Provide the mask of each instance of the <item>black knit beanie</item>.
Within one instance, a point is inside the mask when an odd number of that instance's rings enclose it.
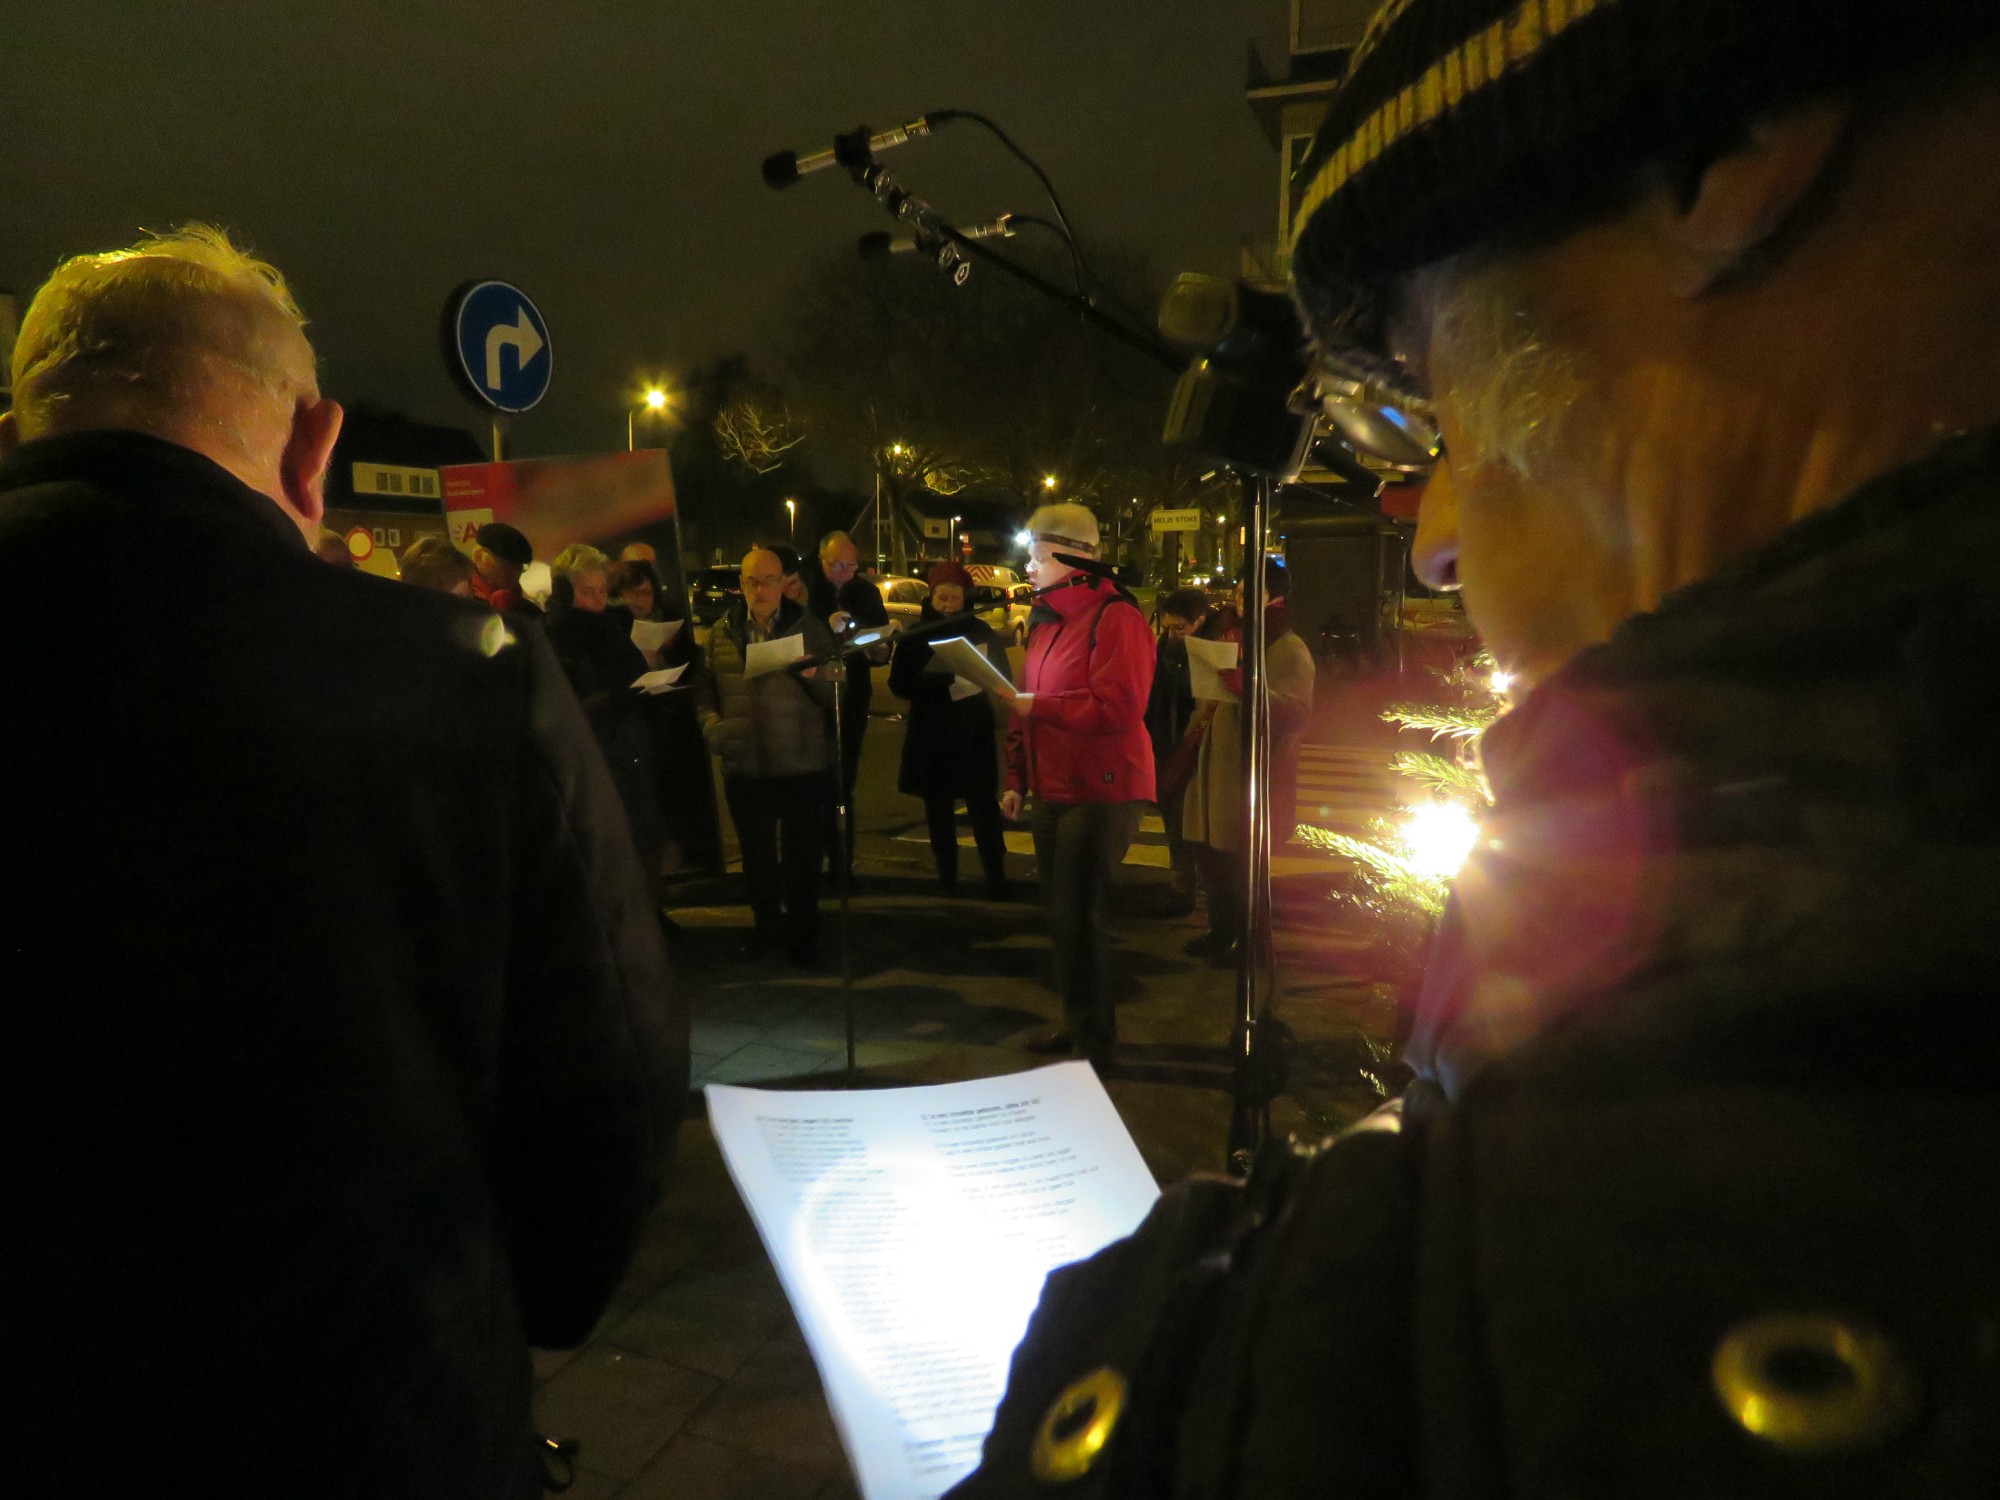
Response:
[[[1999,0],[1400,0],[1387,0],[1370,24],[1301,171],[1304,189],[1294,246],[1292,281],[1309,323],[1335,360],[1366,376],[1381,351],[1381,292],[1393,278],[1508,233],[1618,202],[1648,165],[1694,176],[1741,137],[1748,123],[1824,93],[1867,82],[2000,39]]]

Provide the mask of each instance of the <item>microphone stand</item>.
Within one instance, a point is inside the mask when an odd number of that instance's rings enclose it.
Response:
[[[855,183],[876,198],[895,219],[913,224],[920,234],[928,233],[950,242],[967,255],[1002,270],[1123,343],[1179,374],[1186,364],[1182,354],[1106,315],[1089,296],[1065,291],[957,229],[928,204],[891,179],[864,143],[843,138],[835,146]]]
[[[836,848],[831,851],[835,868],[847,1083],[852,1086],[857,1080],[855,1001],[851,949],[850,873],[847,856],[852,834],[852,810],[846,794],[843,753],[844,736],[843,707],[848,670],[847,653],[859,632],[851,629],[836,638],[835,648],[824,656],[805,658],[790,664],[795,673],[819,667],[833,685],[833,749],[832,766],[833,794],[836,806]]]
[[[1231,1171],[1247,1176],[1256,1151],[1269,1133],[1269,1105],[1283,1087],[1281,1033],[1269,1007],[1276,985],[1259,1005],[1259,970],[1272,943],[1270,873],[1271,821],[1278,811],[1270,807],[1270,730],[1266,648],[1264,557],[1272,484],[1266,475],[1246,477],[1247,539],[1241,657],[1241,755],[1245,773],[1242,920],[1235,985],[1236,1014],[1231,1043],[1233,1061],[1228,1156]]]

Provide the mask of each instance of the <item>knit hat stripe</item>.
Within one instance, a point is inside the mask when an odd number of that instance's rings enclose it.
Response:
[[[1590,14],[1615,6],[1621,0],[1523,0],[1510,13],[1477,32],[1432,64],[1421,76],[1370,114],[1322,161],[1305,192],[1295,220],[1294,248],[1318,207],[1400,141],[1488,89],[1538,56],[1547,43]],[[1413,0],[1402,1],[1371,38],[1385,33]],[[1368,59],[1357,50],[1355,73]]]

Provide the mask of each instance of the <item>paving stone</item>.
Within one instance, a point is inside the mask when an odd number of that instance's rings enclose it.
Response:
[[[790,1316],[789,1309],[768,1268],[697,1268],[681,1275],[643,1300],[603,1337],[612,1345],[722,1378],[733,1376]]]
[[[739,1448],[783,1460],[815,1464],[825,1472],[843,1461],[836,1431],[814,1366],[802,1340],[790,1335],[767,1340],[689,1423],[688,1432]]]
[[[710,1064],[761,1038],[765,1029],[748,1021],[697,1016],[691,1020],[691,1046],[694,1052],[707,1058]]]
[[[754,1084],[806,1076],[816,1071],[825,1062],[826,1052],[779,1047],[759,1042],[743,1047],[708,1072],[701,1081],[708,1083]]]
[[[675,1217],[663,1206],[649,1218],[640,1244],[622,1280],[620,1290],[629,1294],[628,1305],[658,1288],[675,1275],[694,1264],[720,1237],[737,1227],[737,1223],[694,1223]]]
[[[745,1451],[690,1434],[683,1434],[672,1441],[623,1492],[619,1500],[814,1500],[834,1481],[823,1467],[795,1463]]]
[[[585,1350],[542,1388],[535,1401],[538,1429],[555,1437],[579,1439],[581,1466],[622,1481],[633,1477],[719,1388],[715,1377],[598,1342]]]

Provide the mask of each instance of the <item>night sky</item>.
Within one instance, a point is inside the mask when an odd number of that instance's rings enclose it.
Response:
[[[510,457],[623,447],[625,398],[642,374],[673,375],[720,353],[770,349],[777,295],[809,263],[890,222],[842,173],[820,174],[779,195],[761,185],[757,164],[775,148],[816,149],[863,120],[878,130],[932,108],[961,107],[993,115],[1052,175],[1084,240],[1130,243],[1164,269],[1233,270],[1240,237],[1270,231],[1277,164],[1243,101],[1246,43],[1282,43],[1285,0],[877,0],[869,5],[812,0],[660,0],[312,5],[254,0],[111,4],[104,0],[8,0],[0,9],[0,284],[26,295],[62,255],[128,243],[138,231],[201,218],[225,225],[286,271],[310,319],[327,391],[484,432],[484,420],[449,384],[435,346],[439,309],[454,284],[481,275],[516,281],[550,321],[556,358],[550,397],[515,426]],[[1033,180],[974,125],[964,123],[884,157],[892,173],[961,223],[1045,209]]]

